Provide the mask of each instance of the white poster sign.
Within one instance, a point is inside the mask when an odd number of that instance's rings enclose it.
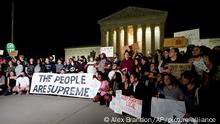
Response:
[[[169,119],[178,118],[180,119],[184,117],[182,116],[184,116],[186,112],[185,103],[184,101],[177,101],[168,99],[164,99],[153,97],[152,96],[151,111],[151,116],[156,118],[160,118],[163,117],[165,119]]]
[[[120,103],[122,111],[131,115],[138,118],[141,118],[142,108],[142,100],[140,100],[127,96],[121,95],[121,103]]]
[[[177,32],[174,33],[174,37],[184,37],[188,39],[188,43],[191,44],[193,44],[193,42],[196,42],[200,40],[200,30],[198,29],[192,29],[194,30],[189,30],[185,31]]]
[[[92,98],[96,95],[101,84],[97,79],[93,79],[93,75],[91,74],[86,73],[68,74],[62,74],[44,73],[34,73],[32,80],[30,93],[39,94],[48,94],[59,95],[76,97],[91,98]]]
[[[124,112],[135,117],[140,118],[141,118],[142,110],[142,100],[139,100],[128,96],[120,95],[121,91],[122,90],[118,90],[118,96],[116,91],[116,97],[113,97],[111,102],[110,103],[110,109],[112,109],[115,113],[122,114],[122,112]]]
[[[105,53],[107,57],[113,57],[113,52],[114,54],[113,47],[101,47],[100,49],[100,53]]]
[[[0,55],[3,55],[4,51],[5,50],[0,50]]]

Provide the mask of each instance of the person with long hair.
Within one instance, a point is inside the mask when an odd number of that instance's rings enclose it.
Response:
[[[101,105],[107,104],[105,105],[108,106],[111,100],[111,96],[112,95],[108,94],[110,88],[109,87],[109,83],[106,79],[106,76],[101,71],[97,71],[97,77],[96,77],[101,83],[101,85],[97,94],[93,99],[93,102],[100,102],[100,106]]]
[[[115,96],[116,94],[115,95],[116,91],[117,90],[121,90],[122,85],[121,87],[122,83],[122,79],[121,74],[122,73],[116,72],[115,73],[112,80],[111,79],[111,84],[113,92],[114,93],[111,95]]]
[[[7,82],[8,92],[11,93],[12,93],[13,88],[16,86],[16,76],[14,71],[10,71],[12,72],[9,72],[9,76],[7,78]]]
[[[164,94],[166,99],[170,99],[177,100],[181,101],[184,100],[183,92],[182,91],[177,84],[178,84],[177,81],[179,81],[175,79],[175,77],[170,74],[164,74],[164,82],[166,86],[165,86],[163,90],[164,90]]]

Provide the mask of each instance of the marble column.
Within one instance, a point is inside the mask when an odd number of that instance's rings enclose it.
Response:
[[[151,51],[150,52],[151,54],[154,53],[155,47],[155,25],[150,24],[152,25],[150,25],[151,31]]]
[[[116,30],[116,48],[115,52],[120,53],[121,46],[120,45],[120,30],[119,26]]]
[[[137,43],[137,25],[132,25],[133,29],[134,44],[135,43]]]
[[[142,29],[142,52],[145,56],[147,54],[146,49],[146,25],[144,24],[141,25]]]
[[[113,35],[114,31],[115,30],[111,29],[109,31],[109,46],[113,46]]]
[[[123,25],[124,31],[124,45],[128,45],[128,26],[126,24],[124,27]]]
[[[163,49],[164,43],[164,35],[165,27],[164,23],[163,23],[159,25],[160,27],[160,49]]]
[[[101,30],[101,46],[106,46],[106,39],[105,36],[106,38],[105,31],[106,30]]]

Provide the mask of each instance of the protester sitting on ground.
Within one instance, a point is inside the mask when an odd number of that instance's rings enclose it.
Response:
[[[145,98],[146,94],[144,93],[147,93],[145,85],[139,81],[139,74],[137,73],[133,73],[130,75],[130,79],[132,86],[132,97],[136,98],[137,99],[143,100]]]
[[[176,79],[175,78],[175,77],[170,74],[164,74],[164,82],[166,85],[163,90],[164,90],[164,94],[166,99],[180,100],[180,101],[184,100],[183,92],[182,91],[177,84],[178,84]]]
[[[17,77],[16,81],[16,85],[13,90],[13,92],[15,92],[19,94],[20,95],[25,93],[26,91],[26,94],[29,94],[29,90],[30,80],[29,79],[26,75],[24,71],[22,71],[20,75]]]
[[[116,90],[121,90],[122,88],[122,78],[121,73],[117,72],[115,72],[115,74],[113,76],[112,80],[110,82],[110,86],[113,92],[112,95],[115,96],[116,94]]]
[[[132,95],[132,86],[130,82],[130,78],[129,74],[123,74],[122,77],[122,95],[124,95],[128,96]]]
[[[93,102],[100,102],[100,106],[101,105],[107,104],[105,105],[108,106],[110,101],[111,101],[111,95],[108,94],[110,88],[109,87],[109,83],[106,79],[106,76],[101,71],[97,71],[97,77],[96,77],[101,83],[100,89],[99,90],[97,94],[93,99]]]
[[[118,68],[119,68],[119,67],[118,63],[113,63],[112,68],[112,70],[108,73],[108,77],[110,81],[111,81],[115,73],[116,72],[120,73],[122,76],[122,74]]]
[[[156,96],[160,98],[165,98],[164,91],[163,90],[165,85],[164,81],[164,77],[163,73],[159,73],[157,76],[157,79],[155,83],[155,87],[157,91],[157,92]]]
[[[6,88],[5,81],[6,83],[6,80],[3,72],[1,70],[0,73],[0,95],[3,94]]]
[[[9,72],[9,76],[8,76],[7,81],[8,93],[6,94],[10,93],[8,94],[12,93],[12,91],[16,85],[16,78],[17,78],[14,71],[10,71],[12,72]]]

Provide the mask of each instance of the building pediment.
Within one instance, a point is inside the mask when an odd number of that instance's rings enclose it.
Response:
[[[102,19],[98,21],[99,24],[108,23],[113,21],[124,20],[133,19],[144,18],[148,19],[147,18],[151,19],[149,18],[154,18],[158,16],[159,17],[164,16],[165,19],[167,16],[167,11],[156,10],[144,8],[134,7],[128,7],[124,9],[122,9],[122,10],[115,13]]]

